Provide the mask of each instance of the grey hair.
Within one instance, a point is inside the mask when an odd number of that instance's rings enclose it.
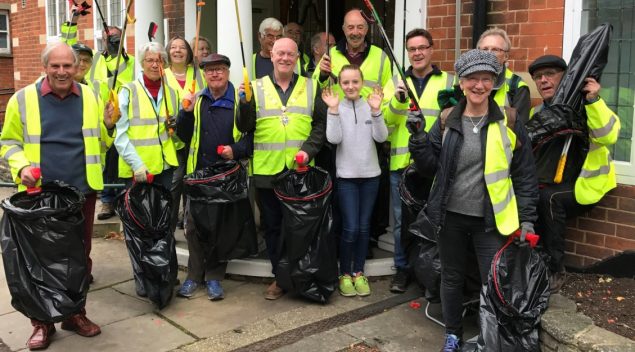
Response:
[[[52,51],[60,47],[67,47],[68,51],[72,53],[74,60],[74,64],[76,67],[79,63],[79,57],[77,53],[67,44],[61,41],[55,41],[48,43],[44,49],[41,54],[41,61],[44,67],[48,66],[49,57]]]
[[[477,43],[477,46],[479,49],[483,39],[489,36],[497,36],[501,37],[504,41],[506,46],[505,51],[509,51],[511,48],[511,42],[509,37],[505,30],[504,30],[500,28],[490,28],[481,34]]]
[[[156,42],[148,42],[141,46],[141,47],[138,51],[137,57],[139,58],[140,62],[143,62],[147,53],[158,53],[164,63],[168,63],[168,56],[165,48]]]
[[[327,32],[318,32],[311,37],[310,46],[311,46],[311,50],[314,50],[317,45],[323,42],[321,35]]]
[[[282,23],[277,19],[273,17],[270,17],[265,19],[260,23],[259,28],[259,32],[263,37],[266,33],[265,32],[266,29],[271,29],[277,31],[281,31],[284,29]]]

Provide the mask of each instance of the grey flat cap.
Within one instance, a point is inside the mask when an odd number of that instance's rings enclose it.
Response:
[[[477,49],[473,49],[461,55],[454,65],[455,70],[460,79],[476,72],[489,72],[497,75],[502,71],[502,66],[498,61],[495,55],[491,52]]]

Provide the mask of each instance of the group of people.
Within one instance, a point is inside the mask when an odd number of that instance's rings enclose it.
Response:
[[[406,292],[411,270],[401,242],[401,201],[398,189],[403,170],[412,164],[427,182],[420,185],[428,193],[426,212],[438,241],[441,264],[441,297],[446,333],[443,351],[458,351],[462,343],[462,303],[467,251],[471,242],[476,253],[482,283],[486,283],[491,260],[508,235],[516,231],[539,233],[552,275],[550,280],[554,290],[562,283],[565,219],[588,209],[615,186],[615,173],[607,147],[616,142],[620,122],[599,95],[600,84],[588,77],[582,91],[589,130],[586,138],[577,138],[571,146],[562,181],[556,184],[553,177],[565,138],[553,138],[534,153],[524,125],[535,113],[548,107],[567,67],[565,60],[549,54],[536,59],[528,68],[544,103],[530,110],[529,86],[506,66],[512,44],[503,29],[491,29],[483,33],[476,47],[457,58],[453,75],[430,63],[435,43],[430,32],[420,28],[409,31],[404,41],[409,62],[405,82],[392,71],[392,63],[384,51],[366,40],[369,25],[359,9],[347,11],[342,27],[345,37],[336,42],[330,33],[317,33],[310,41],[311,57],[300,52],[302,26],[268,17],[259,26],[260,50],[253,55],[252,99],[248,102],[244,83],[236,85],[229,81],[230,58],[210,51],[211,43],[200,37],[196,54],[185,39],[176,35],[165,48],[154,41],[141,45],[136,56],[142,72],[134,72],[134,56],[118,51],[121,29],[109,26],[104,33],[104,52],[96,52],[82,44],[57,42],[47,45],[41,57],[46,76],[17,92],[9,102],[0,141],[2,155],[10,164],[13,178],[21,189],[36,184],[30,169],[40,167],[44,181],[59,180],[76,187],[87,196],[83,209],[86,218],[85,245],[87,259],[90,254],[90,237],[97,193],[103,190],[103,180],[119,180],[129,188],[133,182],[147,182],[151,173],[155,182],[173,191],[174,209],[172,221],[175,228],[184,176],[223,160],[250,160],[250,184],[255,190],[267,251],[274,275],[281,253],[282,204],[274,192],[272,182],[279,175],[299,164],[313,164],[318,154],[328,149],[325,165],[334,176],[336,209],[342,223],[339,235],[339,292],[344,296],[367,296],[372,292],[364,271],[372,218],[382,172],[389,172],[394,242],[394,274],[390,288],[392,292]],[[210,262],[202,253],[186,204],[184,219],[189,252],[188,275],[176,294],[190,298],[200,286],[205,286],[209,300],[222,300],[226,262]],[[26,345],[31,349],[46,349],[56,328],[51,322],[32,321],[34,330]],[[84,309],[61,324],[85,337],[100,334],[100,328],[89,320]],[[378,144],[390,141],[389,170],[381,170]],[[457,105],[449,108],[437,98],[448,91],[461,92]],[[286,293],[274,281],[264,292],[265,299],[276,300]],[[109,100],[108,90],[117,70],[118,107]],[[101,218],[114,215],[107,193],[103,192]],[[136,294],[146,296],[142,282],[136,279]],[[413,109],[408,90],[415,96],[420,110]],[[106,150],[115,157],[102,157]]]

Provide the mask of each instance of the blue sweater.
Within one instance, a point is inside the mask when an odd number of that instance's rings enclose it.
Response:
[[[221,158],[216,151],[218,145],[226,145],[231,146],[235,160],[243,159],[251,156],[253,151],[253,132],[245,133],[241,139],[237,142],[233,139],[235,92],[233,84],[229,82],[225,95],[215,100],[212,96],[209,88],[205,88],[201,93],[202,99],[200,106],[199,144],[197,154],[196,171],[211,165]],[[177,135],[185,144],[189,145],[193,136],[194,122],[194,113],[181,110],[177,119]]]

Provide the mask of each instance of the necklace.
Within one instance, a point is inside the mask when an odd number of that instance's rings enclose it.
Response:
[[[474,125],[473,118],[478,118],[476,117],[468,117],[468,119],[471,123],[473,125],[473,129],[472,130],[474,134],[476,134],[480,131],[479,126],[483,120],[487,115],[487,113],[480,117],[479,121],[475,124]]]

